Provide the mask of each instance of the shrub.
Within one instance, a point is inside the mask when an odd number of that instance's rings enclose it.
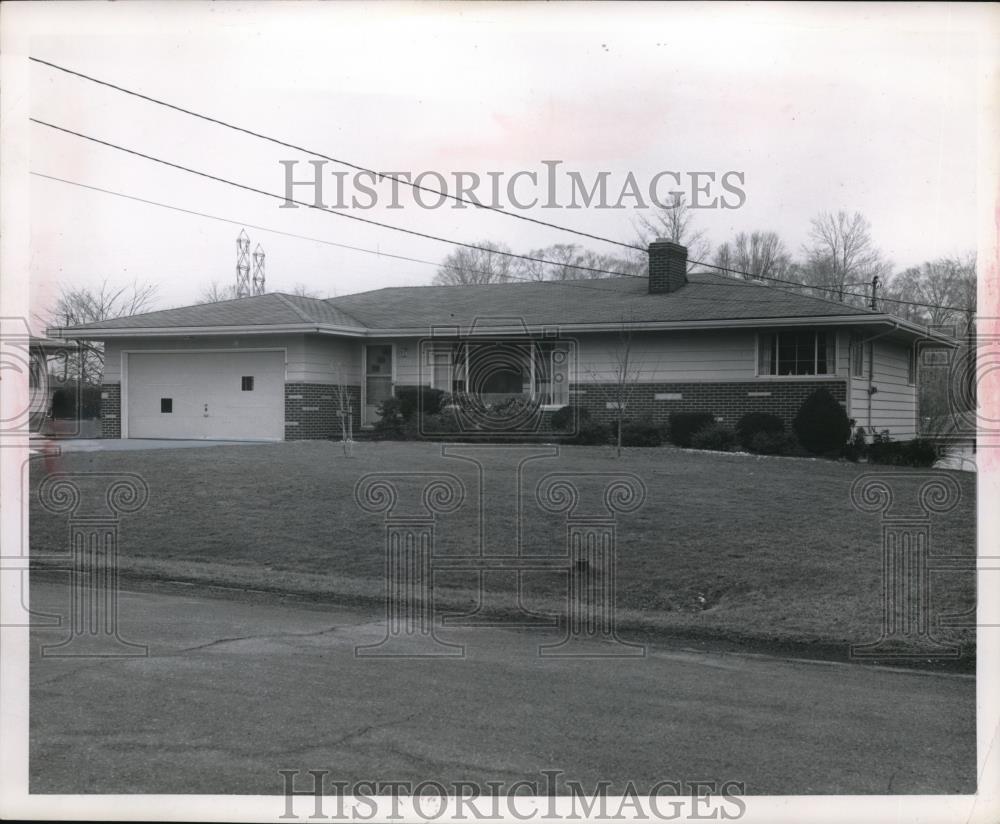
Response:
[[[842,405],[826,389],[818,389],[805,399],[793,423],[793,428],[800,442],[806,449],[815,454],[839,454],[850,436],[850,421]]]
[[[657,447],[663,443],[663,433],[661,427],[648,421],[624,421],[622,428],[622,445],[632,447]]]
[[[54,419],[87,419],[100,417],[101,407],[101,387],[97,385],[71,383],[56,389],[52,394],[50,410]]]
[[[850,441],[842,448],[842,456],[852,462],[856,462],[867,455],[868,449],[867,441],[863,427],[858,427],[855,431]]]
[[[715,423],[715,418],[712,413],[704,412],[675,412],[670,415],[669,422],[669,436],[672,443],[682,447],[690,447],[692,443],[692,436],[700,430]]]
[[[408,386],[396,386],[394,394],[399,403],[399,411],[403,419],[410,419],[419,412],[423,415],[435,415],[440,413],[445,394],[442,390],[424,386],[406,385]]]
[[[417,432],[415,436],[424,435],[432,435],[458,433],[463,430],[457,415],[454,410],[446,409],[438,413],[427,415],[422,418],[422,432]]]
[[[578,445],[606,445],[610,443],[612,439],[612,432],[610,427],[604,424],[592,421],[588,418],[580,421],[576,433],[568,438],[566,442]]]
[[[785,430],[784,421],[779,417],[770,413],[758,412],[751,412],[742,416],[737,423],[735,429],[740,444],[746,449],[752,451],[752,440],[759,434],[774,436],[782,435]]]
[[[940,456],[939,449],[934,442],[926,439],[918,438],[906,441],[891,441],[887,434],[878,434],[868,448],[868,457],[870,462],[881,464],[918,467],[930,467]]]
[[[574,424],[577,421],[582,424],[585,419],[589,420],[589,412],[584,408],[575,409],[571,406],[564,406],[552,413],[550,420],[553,430],[560,432],[568,431]]]
[[[750,452],[763,455],[783,455],[794,453],[797,449],[798,445],[793,436],[785,432],[773,433],[760,431],[753,436],[748,447]]]
[[[407,420],[401,413],[401,403],[398,398],[392,397],[384,400],[379,404],[378,409],[379,418],[373,423],[373,436],[378,439],[399,439],[405,437]]]
[[[733,430],[721,423],[713,423],[696,431],[691,438],[691,445],[697,449],[720,451],[732,451],[737,443],[736,435]]]

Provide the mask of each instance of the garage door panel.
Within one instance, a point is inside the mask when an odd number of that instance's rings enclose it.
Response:
[[[126,380],[128,437],[215,439],[281,440],[284,432],[284,390],[285,358],[283,352],[228,352],[129,353]]]

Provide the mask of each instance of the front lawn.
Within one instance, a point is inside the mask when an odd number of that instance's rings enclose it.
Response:
[[[670,448],[630,449],[618,460],[610,447],[562,447],[560,456],[526,463],[521,498],[525,555],[553,555],[564,551],[565,516],[541,512],[534,500],[535,483],[546,473],[632,472],[644,480],[649,496],[644,507],[618,518],[618,606],[623,623],[763,641],[837,644],[875,640],[882,624],[880,515],[856,511],[849,498],[851,483],[862,472],[891,472],[905,476],[892,482],[897,501],[909,504],[925,471],[822,461],[692,452]],[[355,482],[370,472],[399,473],[402,506],[414,472],[453,473],[464,480],[470,496],[461,510],[439,518],[437,548],[441,554],[474,554],[480,543],[477,468],[472,463],[442,457],[440,446],[427,443],[358,443],[353,459],[344,458],[337,443],[302,442],[267,445],[71,454],[60,459],[59,472],[138,472],[148,483],[151,498],[143,511],[122,517],[122,570],[146,575],[318,593],[333,599],[380,599],[384,580],[384,524],[381,515],[361,511],[354,499]],[[483,467],[487,490],[484,527],[488,551],[513,551],[517,504],[513,486],[514,468],[522,456],[500,447],[488,452]],[[961,486],[962,502],[952,513],[934,516],[932,553],[972,555],[975,551],[975,475],[951,473]],[[950,571],[931,574],[933,616],[969,609],[974,599],[974,574]],[[34,553],[65,550],[66,520],[43,510],[32,495],[31,544]],[[528,572],[522,577],[529,604],[561,612],[566,597],[562,573]],[[474,577],[469,572],[446,572],[435,578],[438,602],[464,611],[472,604]],[[497,575],[490,587],[514,587],[514,575]],[[35,488],[45,471],[38,463],[32,477]],[[949,636],[968,645],[974,639],[968,634]],[[593,480],[579,480],[585,495]]]

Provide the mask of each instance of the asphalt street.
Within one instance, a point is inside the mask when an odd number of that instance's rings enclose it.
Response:
[[[587,786],[602,780],[647,787],[661,781],[744,781],[748,794],[869,793],[967,793],[975,791],[975,682],[971,677],[650,646],[646,657],[558,659],[538,656],[538,644],[559,640],[554,629],[447,628],[439,636],[466,649],[462,657],[409,660],[357,657],[355,647],[382,639],[385,621],[376,614],[287,600],[250,600],[199,593],[136,591],[119,596],[120,636],[149,646],[147,656],[116,658],[58,657],[70,647],[39,652],[67,635],[64,629],[36,630],[32,638],[30,768],[32,793],[282,793],[281,769],[326,770],[339,780],[538,781],[543,770],[557,770]],[[59,583],[35,582],[31,589],[32,608],[66,615],[70,590]]]

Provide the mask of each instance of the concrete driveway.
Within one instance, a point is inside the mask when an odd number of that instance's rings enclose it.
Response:
[[[64,629],[33,631],[31,678],[30,788],[33,793],[204,793],[281,794],[280,770],[329,770],[337,780],[486,781],[540,780],[541,770],[557,769],[588,787],[606,779],[620,790],[629,779],[647,789],[658,781],[745,781],[747,794],[876,793],[967,793],[975,791],[975,680],[969,677],[651,647],[645,659],[558,659],[538,657],[537,645],[557,639],[550,630],[442,629],[442,639],[467,645],[464,658],[410,660],[355,657],[355,645],[380,641],[385,628],[378,614],[263,598],[255,602],[167,592],[123,592],[119,609],[122,637],[149,645],[147,657],[108,659],[39,657],[39,646],[63,639]],[[70,592],[63,584],[35,582],[31,592],[31,607],[66,614]]]
[[[31,438],[31,447],[32,451],[41,452],[50,449],[58,449],[63,453],[113,451],[136,451],[158,449],[199,448],[217,446],[230,446],[253,445],[263,443],[273,443],[271,441],[186,440],[164,439],[96,439],[76,438],[54,439]]]

